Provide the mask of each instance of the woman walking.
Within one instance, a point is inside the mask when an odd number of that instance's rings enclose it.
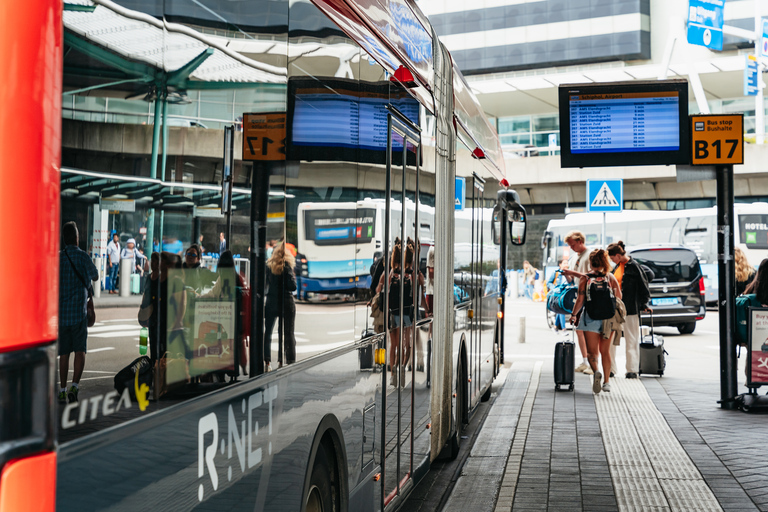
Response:
[[[600,249],[596,249],[589,254],[589,261],[591,272],[584,274],[571,270],[565,270],[564,275],[579,278],[578,297],[569,321],[573,324],[578,323],[577,329],[584,332],[587,349],[589,365],[594,373],[593,386],[593,392],[610,391],[609,377],[612,365],[610,354],[610,348],[611,340],[602,338],[602,319],[591,318],[587,310],[587,302],[597,299],[587,297],[587,292],[593,293],[592,282],[598,284],[607,281],[615,297],[622,299],[622,291],[616,278],[610,272],[610,265],[607,251]],[[598,371],[598,353],[601,357],[604,375]]]
[[[750,265],[745,254],[739,247],[735,247],[734,251],[736,286],[736,296],[744,294],[746,289],[750,283],[754,280],[756,273],[755,269]]]
[[[267,262],[267,282],[268,290],[266,295],[265,318],[264,359],[267,371],[271,371],[271,339],[275,322],[279,319],[278,328],[278,368],[283,366],[283,363],[290,364],[294,363],[296,359],[296,343],[294,333],[296,310],[293,294],[297,287],[294,271],[295,263],[295,258],[291,252],[287,250],[284,242],[274,248],[271,256]]]
[[[608,254],[615,265],[613,274],[622,290],[622,297],[626,310],[625,322],[623,329],[626,345],[626,378],[633,379],[638,377],[639,367],[639,349],[640,331],[639,312],[648,311],[647,306],[650,295],[649,287],[642,269],[636,261],[626,253],[625,246],[622,240],[609,245],[607,249]]]

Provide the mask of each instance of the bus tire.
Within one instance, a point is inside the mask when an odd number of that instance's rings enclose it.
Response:
[[[315,460],[310,478],[310,485],[304,506],[305,512],[335,512],[339,510],[339,505],[334,498],[332,474],[337,477],[335,469],[330,461],[325,444],[321,443],[316,454]]]

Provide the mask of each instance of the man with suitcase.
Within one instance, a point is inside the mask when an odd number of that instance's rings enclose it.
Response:
[[[579,273],[585,274],[589,272],[589,262],[587,246],[585,244],[585,237],[583,233],[575,230],[568,233],[565,238],[565,242],[569,247],[573,253],[568,263],[568,268]],[[593,373],[588,361],[587,354],[587,347],[584,332],[580,330],[576,330],[579,348],[582,356],[582,363],[575,368],[575,372],[582,372],[588,375]],[[569,281],[574,283],[578,288],[579,282],[579,277],[566,277]]]

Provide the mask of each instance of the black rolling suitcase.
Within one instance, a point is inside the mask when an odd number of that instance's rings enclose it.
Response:
[[[569,391],[574,390],[574,359],[575,345],[572,338],[570,341],[566,340],[556,343],[555,347],[554,366],[554,373],[555,389],[559,390],[561,386],[567,386]],[[575,335],[574,331],[570,330],[571,338]]]
[[[374,344],[368,343],[359,348],[358,352],[360,367],[361,370],[370,370],[374,368]],[[368,323],[369,311],[367,307],[366,312],[366,324],[365,328],[361,333],[361,342],[368,342],[375,334],[374,328],[369,328]]]
[[[663,376],[665,369],[667,352],[664,348],[664,341],[663,336],[654,333],[653,324],[653,314],[651,310],[650,319],[651,317],[651,327],[649,335],[642,336],[639,345],[639,374],[650,374]]]

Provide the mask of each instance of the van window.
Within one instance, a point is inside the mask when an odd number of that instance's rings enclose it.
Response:
[[[688,282],[692,281],[701,274],[698,260],[695,254],[691,251],[679,249],[671,249],[667,250],[642,250],[631,252],[632,257],[639,263],[646,265],[652,269],[655,275],[654,283],[665,283]]]

